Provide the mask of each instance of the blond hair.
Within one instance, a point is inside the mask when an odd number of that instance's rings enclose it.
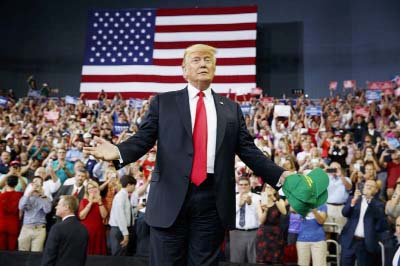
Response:
[[[88,199],[89,197],[89,186],[93,186],[98,188],[99,194],[100,192],[100,188],[98,183],[93,180],[91,180],[91,179],[87,181],[87,184],[85,188],[85,193],[84,198]]]
[[[191,46],[190,46],[185,49],[184,55],[182,63],[182,67],[185,67],[186,61],[189,55],[193,53],[194,52],[198,52],[200,51],[209,53],[211,56],[214,64],[216,63],[216,59],[215,56],[216,52],[216,48],[205,44],[195,44]]]

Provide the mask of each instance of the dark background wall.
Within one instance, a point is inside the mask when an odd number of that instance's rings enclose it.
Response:
[[[312,97],[322,97],[328,95],[327,85],[330,80],[356,79],[359,86],[364,86],[366,80],[388,80],[395,74],[400,73],[400,36],[399,32],[400,18],[400,1],[396,0],[338,0],[334,1],[302,0],[257,0],[250,1],[206,0],[166,1],[156,0],[138,1],[116,0],[55,1],[43,0],[32,1],[2,0],[0,6],[0,89],[13,88],[19,96],[26,93],[26,79],[29,74],[34,74],[40,83],[47,82],[53,87],[59,88],[61,95],[69,94],[78,95],[81,69],[83,58],[87,11],[91,8],[193,7],[245,5],[254,4],[258,6],[257,77],[258,84],[270,95],[277,96],[284,94],[289,95],[292,89],[303,89]]]

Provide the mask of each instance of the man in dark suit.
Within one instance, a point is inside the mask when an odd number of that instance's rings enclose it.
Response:
[[[41,266],[50,266],[54,265],[61,266],[79,265],[84,266],[86,261],[87,254],[88,234],[87,230],[84,225],[80,223],[75,214],[78,208],[78,201],[74,196],[66,195],[67,196],[62,196],[56,208],[56,215],[62,218],[62,221],[56,224],[51,228],[45,247],[42,259]]]
[[[347,217],[348,220],[340,236],[339,241],[342,246],[341,261],[341,265],[346,266],[350,266],[355,265],[355,261],[357,261],[357,265],[362,266],[374,265],[374,260],[379,253],[378,238],[378,234],[384,231],[387,227],[387,223],[384,211],[384,205],[373,196],[378,192],[376,181],[372,180],[367,180],[365,183],[362,195],[360,190],[356,190],[354,197],[348,199],[342,211],[343,216]]]
[[[100,138],[96,138],[97,147],[85,147],[86,151],[98,158],[108,160],[119,160],[124,165],[136,161],[152,148],[157,140],[157,157],[155,167],[151,177],[150,190],[147,201],[145,220],[150,226],[150,265],[217,265],[220,244],[222,243],[225,229],[233,229],[235,225],[235,182],[234,163],[236,154],[256,174],[275,188],[282,183],[289,173],[269,160],[254,144],[253,139],[247,130],[240,106],[236,103],[215,93],[210,87],[216,68],[216,49],[207,45],[197,44],[186,48],[182,65],[183,75],[188,82],[187,88],[154,96],[150,103],[149,109],[142,121],[139,131],[125,142],[116,146]]]
[[[73,185],[63,185],[56,194],[55,199],[55,203],[58,203],[57,202],[61,196],[66,195],[72,195],[78,199],[80,201],[83,197],[85,192],[84,185],[84,181],[88,178],[88,174],[87,170],[83,168],[79,168],[76,172],[74,177],[75,181]]]

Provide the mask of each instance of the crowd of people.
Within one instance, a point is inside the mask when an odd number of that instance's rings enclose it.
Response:
[[[346,95],[313,100],[301,96],[294,99],[276,99],[265,102],[256,97],[249,98],[250,112],[245,113],[245,122],[258,148],[283,168],[305,174],[317,167],[324,169],[329,175],[328,198],[327,203],[310,211],[305,217],[295,213],[281,191],[277,191],[253,174],[237,157],[236,164],[236,229],[226,234],[225,244],[221,248],[221,254],[227,261],[280,264],[292,261],[301,265],[325,265],[327,260],[327,238],[340,242],[342,265],[366,265],[380,261],[379,241],[387,246],[386,260],[391,260],[395,254],[400,232],[400,103],[396,97],[385,95],[380,102],[367,102],[364,90],[356,90]],[[119,168],[116,162],[98,160],[83,151],[83,147],[96,145],[96,135],[117,145],[136,133],[151,99],[141,102],[140,107],[129,105],[129,101],[117,94],[111,99],[102,91],[97,101],[88,101],[83,94],[75,103],[67,103],[64,98],[28,97],[17,99],[11,93],[6,106],[0,107],[0,250],[43,251],[48,232],[58,221],[54,208],[63,195],[72,195],[80,201],[77,216],[87,229],[89,236],[87,253],[99,255],[132,255],[147,256],[149,251],[149,229],[144,220],[147,195],[157,152],[156,147],[135,163]],[[291,110],[289,116],[280,116],[274,110],[276,105],[289,105]],[[321,106],[321,114],[307,115],[307,106]],[[368,107],[368,113],[355,113],[356,106]]]

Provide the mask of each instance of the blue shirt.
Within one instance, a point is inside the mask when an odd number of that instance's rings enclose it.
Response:
[[[67,174],[65,173],[64,169],[60,169],[55,172],[58,177],[59,178],[61,183],[63,184],[66,179],[69,178]],[[74,175],[74,164],[68,161],[66,161],[66,167],[71,174]],[[58,160],[57,161],[53,161],[53,169],[59,168],[58,167],[59,163]]]
[[[317,222],[312,212],[309,212],[305,218],[303,218],[301,225],[300,231],[298,236],[297,241],[304,242],[317,242],[325,240],[325,232],[323,226]],[[325,212],[327,215],[327,207],[325,203],[316,209],[320,212]]]
[[[328,193],[328,197],[327,202],[329,203],[342,204],[346,203],[347,200],[349,196],[349,191],[347,190],[346,189],[344,184],[340,177],[335,177],[331,175],[328,175],[329,179],[329,185],[327,189]],[[346,177],[345,178],[350,184],[351,182],[350,178]]]
[[[44,198],[33,196],[23,196],[19,202],[19,209],[24,212],[23,225],[29,224],[33,225],[42,224],[46,224],[46,214],[50,212],[52,207],[51,202],[49,198]]]

